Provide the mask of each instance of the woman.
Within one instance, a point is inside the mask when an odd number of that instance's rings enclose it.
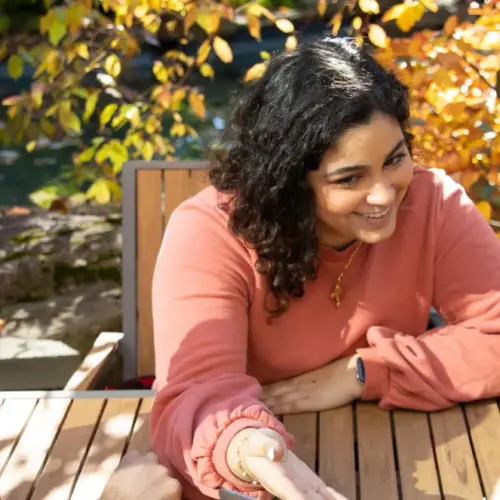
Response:
[[[441,172],[418,168],[412,161],[406,128],[409,114],[407,88],[348,40],[328,38],[273,57],[263,77],[245,91],[235,110],[227,154],[218,156],[210,173],[211,186],[181,205],[169,219],[154,274],[153,301],[157,395],[151,415],[151,440],[160,462],[175,471],[187,498],[216,497],[221,486],[260,498],[276,496],[284,500],[342,498],[292,453],[292,437],[273,413],[331,409],[360,399],[378,402],[381,408],[443,409],[457,403],[500,395],[500,243],[461,187]],[[425,332],[431,305],[439,311],[449,325]]]

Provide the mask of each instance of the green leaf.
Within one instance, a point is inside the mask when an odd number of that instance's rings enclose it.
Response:
[[[59,21],[58,20],[54,20],[51,25],[49,29],[49,39],[52,45],[57,46],[61,40],[67,33],[67,26]]]
[[[2,34],[6,33],[10,25],[10,18],[5,15],[0,15],[0,34]]]
[[[59,198],[58,190],[57,186],[47,186],[30,194],[29,199],[36,205],[43,208],[48,209],[53,202]]]
[[[100,125],[101,129],[105,127],[105,126],[110,120],[112,116],[115,112],[119,106],[115,103],[111,103],[106,106],[103,110],[100,115]]]
[[[89,198],[94,199],[97,203],[102,204],[106,204],[110,202],[111,198],[111,191],[108,182],[103,178],[98,178],[89,188],[86,193]]]
[[[17,54],[13,54],[9,59],[7,65],[7,70],[10,77],[16,80],[22,76],[24,67],[24,61],[21,56]]]
[[[94,112],[100,93],[100,91],[94,91],[92,92],[91,92],[87,99],[85,104],[85,108],[83,118],[84,121],[88,121]]]

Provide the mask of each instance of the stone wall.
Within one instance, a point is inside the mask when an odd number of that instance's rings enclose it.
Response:
[[[0,210],[0,319],[6,321],[0,335],[28,339],[46,339],[59,340],[83,354],[87,352],[97,335],[102,331],[121,331],[121,255],[122,243],[120,206],[104,207],[81,207],[64,214],[36,210],[30,213],[10,214],[5,210]]]

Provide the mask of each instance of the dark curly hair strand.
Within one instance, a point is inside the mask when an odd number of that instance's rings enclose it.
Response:
[[[370,54],[347,39],[328,37],[272,57],[263,76],[245,89],[236,105],[229,129],[230,140],[226,149],[216,152],[210,173],[211,184],[219,191],[230,195],[231,203],[224,207],[229,213],[229,229],[258,252],[257,270],[268,277],[270,289],[277,302],[276,307],[267,309],[274,315],[283,313],[288,307],[290,297],[303,297],[305,283],[316,279],[318,263],[318,243],[316,235],[316,214],[314,193],[307,181],[307,172],[318,169],[322,157],[346,131],[358,125],[367,123],[375,112],[381,112],[397,119],[405,132],[409,115],[408,92],[406,87],[390,72],[381,67]]]

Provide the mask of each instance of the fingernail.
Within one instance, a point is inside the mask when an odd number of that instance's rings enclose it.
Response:
[[[276,451],[274,447],[274,446],[270,448],[269,447],[268,454],[268,458],[272,461],[274,461],[276,456]]]

